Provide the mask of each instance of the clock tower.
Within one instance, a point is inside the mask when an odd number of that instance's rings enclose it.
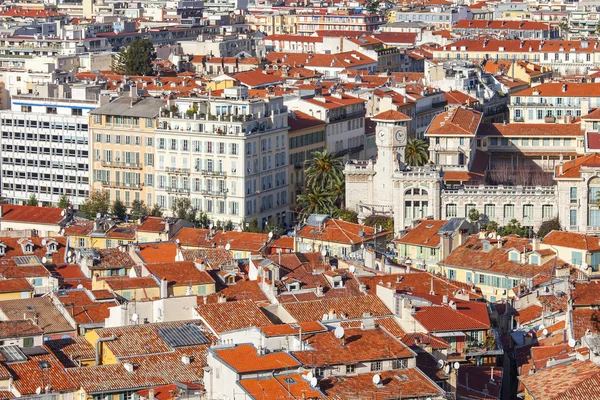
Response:
[[[393,110],[388,110],[371,117],[376,124],[376,131],[377,160],[374,166],[375,173],[373,193],[375,204],[383,204],[392,203],[393,199],[392,193],[393,177],[395,171],[397,171],[404,162],[405,154],[405,149],[407,142],[407,125],[411,118],[401,112]]]

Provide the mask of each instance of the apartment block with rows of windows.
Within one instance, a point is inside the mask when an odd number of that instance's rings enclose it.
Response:
[[[162,99],[156,98],[138,99],[136,93],[132,92],[130,96],[122,96],[105,105],[95,109],[92,113],[90,132],[91,144],[93,189],[103,191],[109,194],[110,201],[119,200],[130,208],[134,200],[144,201],[146,205],[152,206],[154,197],[154,131],[159,113],[165,103]]]
[[[185,196],[191,199],[193,207],[206,213],[212,221],[226,222],[231,221],[236,225],[256,218],[263,226],[272,220],[285,224],[289,207],[288,170],[288,115],[282,97],[250,98],[246,87],[233,87],[225,89],[220,97],[208,96],[177,99],[176,107],[164,110],[159,119],[155,143],[156,179],[155,186],[156,202],[164,209],[169,210],[177,197]]]
[[[90,191],[89,172],[89,112],[97,107],[100,97],[100,86],[79,84],[73,85],[47,83],[33,86],[32,93],[12,96],[10,110],[0,112],[0,128],[2,132],[2,190],[1,194],[6,200],[16,204],[25,203],[33,194],[42,205],[56,205],[62,195],[67,195],[74,206],[82,204],[88,196]]]

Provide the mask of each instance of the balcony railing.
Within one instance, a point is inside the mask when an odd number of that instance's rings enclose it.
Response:
[[[196,168],[196,172],[199,172],[200,174],[208,176],[225,177],[227,176],[227,172],[223,171],[217,171],[205,170]]]
[[[201,190],[200,193],[202,195],[216,197],[226,197],[228,191],[226,190],[222,191],[218,190]]]
[[[141,190],[144,184],[138,183],[117,182],[111,181],[102,181],[102,186],[105,187],[117,188],[132,189]]]
[[[130,162],[112,161],[102,160],[101,163],[103,167],[123,168],[128,169],[140,169],[142,168],[142,164],[138,162]]]
[[[167,173],[172,174],[190,174],[190,169],[188,168],[182,168],[166,167],[165,170]]]

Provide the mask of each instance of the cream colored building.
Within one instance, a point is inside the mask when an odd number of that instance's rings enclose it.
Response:
[[[106,191],[109,195],[110,201],[121,200],[126,206],[131,207],[133,200],[143,200],[147,206],[153,206],[154,186],[154,130],[157,124],[157,118],[161,109],[165,104],[162,99],[152,98],[139,99],[134,95],[117,98],[110,103],[96,109],[92,113],[90,124],[91,150],[93,159],[91,175],[93,180],[92,189]]]

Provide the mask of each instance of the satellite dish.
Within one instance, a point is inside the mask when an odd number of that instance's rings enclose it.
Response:
[[[406,260],[405,263],[405,264],[409,265],[412,264],[412,260],[410,258]]]
[[[36,390],[36,394],[39,394],[37,395],[41,394],[42,389],[41,387],[37,387]]]
[[[489,233],[488,236],[488,238],[492,239],[494,237],[493,233]]]
[[[375,374],[372,379],[372,381],[374,385],[378,385],[381,381],[381,376],[379,374]]]
[[[137,322],[139,317],[140,316],[136,313],[134,313],[131,317],[131,321],[133,322]]]
[[[456,361],[453,365],[453,367],[456,371],[457,370],[460,368],[460,364],[457,362]]]
[[[444,369],[445,373],[448,374],[450,373],[450,365],[446,365]]]
[[[271,230],[268,234],[268,238],[271,239],[272,239],[274,235],[272,231]]]
[[[67,258],[67,263],[71,263],[72,262],[72,258],[70,257]]]
[[[44,237],[41,242],[42,246],[45,246],[47,242],[47,241]]]
[[[45,264],[46,264],[47,260],[47,258],[45,257],[42,258],[42,263]]]
[[[361,249],[364,249],[365,248],[364,243],[361,243]]]
[[[310,380],[310,384],[312,388],[316,387],[318,382],[316,377],[314,377]]]
[[[356,270],[356,267],[353,265],[352,264],[349,268],[350,273],[354,274]]]
[[[547,329],[544,329],[542,333],[544,336],[547,336],[548,334],[549,333]]]
[[[576,343],[576,341],[572,338],[568,340],[568,343],[569,347],[575,347]]]
[[[437,364],[438,364],[438,368],[441,369],[443,368],[445,364],[444,360],[440,359]]]
[[[310,381],[312,380],[314,376],[312,372],[313,371],[309,371],[307,375],[306,374],[306,378],[309,382]]]
[[[180,244],[180,240],[178,239],[176,239],[175,242],[178,246]]]
[[[496,237],[497,240],[501,240],[502,238],[498,233]]]
[[[328,256],[327,255],[327,251],[328,250],[324,249],[321,251],[321,255],[324,257]]]
[[[70,257],[74,254],[73,253],[70,249],[67,253],[67,256]]]
[[[310,244],[306,246],[306,250],[309,252],[311,252],[313,248],[312,245],[311,246]]]
[[[209,224],[209,229],[212,229],[213,228],[213,224],[211,224],[213,223]]]
[[[588,270],[589,266],[586,262],[583,262],[581,266],[583,269],[584,270]]]
[[[541,326],[540,324],[539,330],[544,330],[545,328],[546,327],[542,324]]]
[[[225,247],[225,248],[228,252],[231,248],[231,247],[230,243],[227,243]]]
[[[343,327],[340,326],[336,328],[334,332],[335,337],[339,339],[343,338],[345,334],[345,331]]]
[[[78,284],[77,287],[77,289],[83,289],[83,285],[82,284]]]
[[[61,210],[61,216],[65,216],[65,210],[63,210],[65,209]]]

